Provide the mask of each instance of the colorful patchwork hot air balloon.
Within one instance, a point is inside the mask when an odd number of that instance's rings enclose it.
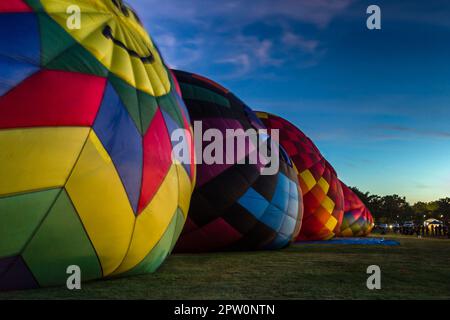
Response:
[[[342,187],[344,196],[344,215],[343,220],[339,234],[339,236],[344,237],[360,237],[367,236],[372,230],[374,226],[373,218],[369,210],[355,193],[351,189],[341,182]]]
[[[297,239],[300,240],[326,240],[334,237],[340,229],[343,215],[343,192],[335,171],[330,164],[326,161],[312,141],[302,132],[295,126],[286,120],[274,115],[263,112],[256,112],[257,115],[269,129],[278,129],[280,136],[280,144],[291,158],[298,176],[301,189],[303,194],[304,208],[304,213],[301,231]]]
[[[184,149],[193,154],[193,142],[190,136],[190,123],[175,81],[164,64],[156,47],[140,23],[134,11],[118,0],[7,0],[0,3],[0,290],[17,289],[66,284],[68,266],[80,266],[83,281],[112,276],[151,272],[161,264],[173,247],[184,224],[195,179],[195,166],[179,162],[172,154],[171,133],[178,128],[185,129]],[[79,10],[80,28],[73,27],[68,21]]]
[[[296,175],[289,158],[282,149],[277,154],[280,160],[279,169],[273,174],[261,175],[262,163],[257,161],[251,164],[250,158],[255,150],[256,144],[252,144],[242,152],[236,151],[234,156],[229,154],[229,149],[223,149],[224,157],[233,161],[218,163],[203,162],[197,165],[197,184],[193,196],[188,219],[175,251],[180,252],[196,252],[241,250],[274,249],[285,247],[296,235],[300,227],[302,212],[302,200]],[[197,161],[202,160],[202,152],[213,144],[197,140],[202,136],[206,137],[210,129],[221,134],[225,141],[224,146],[233,139],[231,135],[227,135],[227,130],[234,129],[248,130],[254,129],[255,136],[259,134],[256,130],[265,128],[253,112],[241,101],[225,88],[210,80],[194,74],[179,71],[175,71],[186,104],[192,120],[197,122],[193,127],[202,126],[199,131],[195,130]],[[243,159],[245,163],[240,164],[236,161]],[[264,139],[262,135],[258,137]]]

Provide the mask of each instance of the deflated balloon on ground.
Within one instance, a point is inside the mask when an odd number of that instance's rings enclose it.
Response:
[[[175,70],[181,89],[183,98],[195,127],[201,126],[200,130],[195,129],[198,177],[187,222],[176,248],[177,252],[198,252],[236,250],[275,249],[285,247],[298,234],[302,216],[302,199],[297,177],[292,163],[283,149],[277,144],[275,149],[280,165],[273,174],[261,174],[264,164],[259,161],[251,163],[251,157],[259,152],[259,143],[273,145],[267,134],[260,134],[257,130],[265,127],[245,104],[229,91],[218,84],[202,76]],[[254,130],[253,138],[260,142],[250,142],[245,149],[226,149],[227,143],[236,141],[235,136],[227,134],[227,130],[235,130],[238,136],[249,130]],[[213,163],[204,158],[210,148],[216,148],[215,153],[224,155]],[[214,132],[224,138],[214,139],[204,138],[208,136],[208,132]]]
[[[342,189],[336,173],[332,166],[324,158],[313,142],[299,129],[288,121],[280,117],[264,112],[257,112],[256,114],[269,129],[279,129],[280,143],[291,159],[298,178],[303,196],[304,208],[304,213],[301,231],[296,240],[326,240],[332,238],[339,232],[342,221],[344,201]]]
[[[8,0],[0,3],[0,285],[0,289],[17,289],[66,284],[68,266],[75,265],[81,268],[83,281],[113,276],[151,272],[159,266],[172,249],[185,222],[195,178],[195,166],[172,159],[171,132],[179,127],[190,131],[190,122],[174,80],[164,63],[155,45],[142,26],[135,12],[120,1],[98,0],[28,0]],[[68,29],[66,9],[74,3],[81,9],[81,29]],[[192,138],[186,136],[187,151],[193,152]]]
[[[368,209],[365,205],[355,193],[347,186],[341,182],[342,187],[344,196],[344,215],[343,220],[339,234],[339,236],[344,237],[356,237],[367,236],[372,230],[374,226],[374,221],[372,215]]]

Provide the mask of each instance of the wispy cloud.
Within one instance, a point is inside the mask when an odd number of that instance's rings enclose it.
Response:
[[[301,35],[295,33],[291,31],[286,31],[283,35],[281,40],[283,44],[284,44],[289,47],[298,48],[307,52],[313,53],[314,52],[318,49],[320,42],[317,40],[310,40],[306,39]]]
[[[378,126],[378,128],[383,130],[384,131],[396,132],[404,134],[410,134],[416,136],[436,138],[446,139],[450,139],[450,131],[444,131],[429,129],[424,129],[392,125],[384,125],[382,126]]]
[[[212,0],[172,0],[168,1],[152,0],[128,0],[132,5],[138,8],[143,18],[147,19],[162,20],[175,20],[189,23],[202,24],[215,17],[220,17],[221,20],[234,23],[232,26],[240,27],[255,22],[279,16],[297,21],[313,24],[324,29],[332,21],[335,16],[341,13],[352,4],[355,0],[279,0],[274,4],[273,0],[246,1],[228,0],[224,0],[219,2]]]
[[[219,2],[211,0],[172,0],[168,1],[152,0],[130,0],[130,4],[136,8],[161,50],[169,65],[179,68],[202,71],[202,63],[221,70],[219,80],[226,78],[239,78],[256,72],[261,76],[274,75],[271,69],[285,65],[290,65],[294,68],[306,68],[316,65],[326,52],[319,39],[305,36],[295,25],[299,23],[308,25],[317,30],[326,28],[337,15],[341,14],[354,0],[280,0],[275,4],[270,0],[248,1],[224,0]],[[257,28],[258,32],[253,32],[251,28]]]
[[[221,76],[222,79],[228,78],[232,79],[242,77],[249,73],[252,68],[251,57],[247,54],[243,53],[235,56],[231,56],[219,59],[214,62],[218,64],[230,65],[233,67],[226,74]]]

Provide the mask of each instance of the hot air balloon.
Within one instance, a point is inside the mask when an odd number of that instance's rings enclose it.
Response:
[[[302,201],[296,174],[289,158],[283,149],[279,149],[279,168],[272,174],[262,174],[263,164],[258,161],[251,163],[250,159],[257,144],[251,145],[243,151],[230,156],[230,149],[223,149],[224,157],[233,160],[211,163],[202,160],[203,154],[212,144],[211,140],[198,141],[198,137],[206,137],[210,130],[220,133],[226,144],[234,139],[227,131],[232,129],[245,131],[253,129],[256,137],[264,126],[250,109],[231,92],[211,80],[195,74],[179,71],[173,71],[180,84],[182,94],[195,128],[194,132],[197,152],[197,183],[193,195],[188,219],[174,252],[202,252],[239,250],[277,249],[285,247],[296,235],[300,227],[302,212]],[[269,143],[267,134],[259,136],[265,143]],[[244,164],[237,161],[245,159]],[[276,152],[278,145],[271,151]],[[201,126],[199,132],[196,126]]]
[[[299,181],[303,196],[304,206],[304,213],[302,225],[299,236],[296,239],[301,241],[312,240],[326,240],[335,236],[340,229],[343,215],[343,194],[341,186],[336,173],[332,166],[326,161],[314,143],[298,128],[283,118],[264,112],[256,112],[257,115],[268,129],[279,129],[280,143],[291,159],[298,176]]]
[[[186,130],[186,150],[193,151],[189,119],[174,78],[166,67],[155,45],[144,29],[133,10],[118,0],[9,0],[0,2],[0,289],[5,290],[60,285],[66,283],[68,266],[81,268],[81,281],[151,272],[158,268],[173,247],[185,222],[195,179],[195,167],[172,158],[172,132],[178,128]],[[67,21],[79,9],[80,28],[75,28]]]
[[[344,196],[344,215],[339,236],[344,237],[360,237],[367,236],[373,230],[374,224],[373,217],[368,209],[356,194],[347,186],[341,182],[342,187]]]

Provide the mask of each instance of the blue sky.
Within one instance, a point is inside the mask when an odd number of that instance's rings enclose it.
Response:
[[[446,0],[373,1],[343,0],[220,0],[128,0],[138,12],[169,65],[173,67],[202,74],[219,82],[230,89],[253,108],[272,112],[288,118],[310,136],[337,170],[343,182],[374,193],[405,195],[410,202],[432,200],[450,195],[450,3]],[[382,12],[382,30],[371,31],[366,28],[366,7],[371,4],[380,5]]]

